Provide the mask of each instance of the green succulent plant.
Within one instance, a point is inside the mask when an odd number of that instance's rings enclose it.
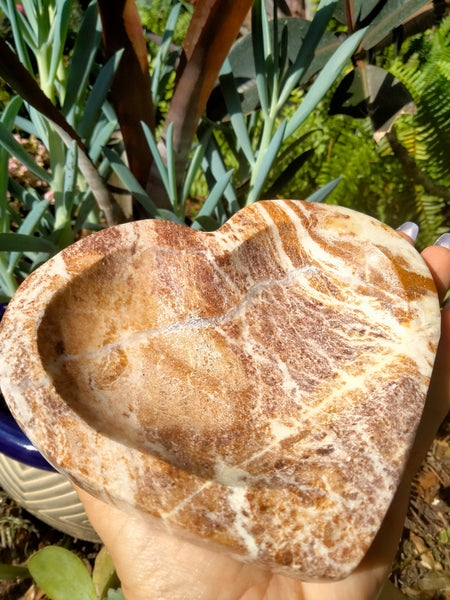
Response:
[[[363,3],[333,0],[319,1],[312,23],[294,19],[269,18],[261,0],[229,0],[224,11],[223,0],[198,0],[193,8],[182,2],[162,3],[168,17],[150,74],[148,49],[136,3],[132,0],[89,2],[75,38],[69,36],[73,2],[27,0],[18,6],[10,0],[0,0],[0,5],[11,27],[11,46],[0,38],[0,74],[14,92],[0,118],[0,300],[7,301],[24,278],[50,256],[91,230],[138,218],[163,218],[210,231],[220,226],[241,207],[286,187],[300,167],[312,158],[313,147],[307,144],[307,123],[351,57],[373,49],[426,3],[420,0]],[[10,157],[15,156],[44,186],[26,186],[9,175]],[[49,165],[39,166],[36,155],[28,153],[21,142],[31,136],[43,143]],[[246,47],[252,72],[241,74],[232,53]],[[233,46],[244,19],[253,3],[251,34]],[[191,189],[203,180],[204,199],[193,212],[189,205]],[[181,49],[173,42],[180,16],[190,19]],[[226,115],[212,116],[207,107],[218,90]],[[347,35],[340,25],[338,37],[327,32],[330,22],[347,14]],[[287,116],[286,109],[299,85],[302,90],[301,102]],[[336,178],[312,199],[324,199],[337,184]],[[282,170],[283,157],[289,157]]]

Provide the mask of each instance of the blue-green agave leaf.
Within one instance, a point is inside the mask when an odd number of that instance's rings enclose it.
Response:
[[[350,36],[336,51],[324,67],[302,101],[299,107],[292,117],[289,121],[285,133],[286,140],[305,120],[311,113],[330,88],[340,73],[343,67],[355,51],[361,42],[367,30],[363,29]]]
[[[333,191],[342,180],[342,178],[337,178],[326,184],[309,196],[306,200],[312,202],[321,202],[327,198]]]

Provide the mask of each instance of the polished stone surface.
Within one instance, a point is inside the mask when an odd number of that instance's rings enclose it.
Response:
[[[54,465],[82,487],[106,501],[154,516],[163,527],[273,570],[304,579],[345,577],[358,565],[375,536],[398,484],[422,411],[439,335],[439,306],[431,276],[417,251],[396,232],[372,218],[343,208],[296,201],[264,201],[243,209],[215,233],[206,233],[158,220],[136,222],[99,232],[66,249],[27,279],[13,300],[3,320],[0,339],[2,391],[21,426]]]

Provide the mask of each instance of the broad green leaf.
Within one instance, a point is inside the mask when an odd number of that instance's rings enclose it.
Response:
[[[118,588],[120,585],[111,556],[105,546],[103,546],[97,556],[95,560],[92,576],[92,578],[97,594],[98,600],[104,600],[108,595],[111,588]]]
[[[77,178],[77,168],[78,160],[77,161],[78,148],[74,139],[69,148],[66,157],[65,169],[64,186],[64,204],[67,209],[71,206]]]
[[[13,197],[19,200],[19,202],[31,211],[36,202],[40,202],[41,198],[34,188],[30,187],[25,188],[13,179],[9,179],[8,188],[10,192]],[[15,222],[19,224],[23,221],[20,213],[12,213]],[[12,207],[10,204],[8,209],[12,211]]]
[[[0,292],[1,302],[8,302],[10,298],[14,295],[18,287],[16,279],[14,275],[8,272],[7,267],[7,262],[6,255],[5,257],[0,250]]]
[[[367,30],[363,29],[355,33],[351,36],[340,46],[320,72],[317,78],[303,99],[299,107],[290,120],[286,128],[285,139],[287,139],[305,120],[311,113],[330,88],[346,63],[355,51],[361,42]]]
[[[183,225],[184,225],[184,223],[176,214],[171,211],[162,208],[158,208],[158,216],[157,218],[177,223]]]
[[[18,579],[27,579],[31,577],[29,570],[25,567],[18,566],[6,564],[0,564],[0,581],[14,581]],[[0,301],[2,301],[1,297]]]
[[[386,2],[382,0],[352,0],[353,8],[353,24],[357,29],[368,24],[363,21],[366,19],[373,19],[383,7]],[[334,16],[336,20],[343,24],[347,24],[347,18],[345,4],[345,0],[339,0],[334,12]],[[371,14],[373,10],[373,14]]]
[[[57,251],[56,246],[46,238],[16,233],[6,232],[4,233],[0,233],[0,252],[6,251],[7,252],[23,252],[27,251],[36,252],[44,252],[53,253]]]
[[[11,98],[1,114],[0,121],[4,124],[7,129],[12,129],[16,119],[18,113],[23,103],[22,99],[18,95]]]
[[[318,189],[305,200],[312,202],[321,202],[327,198],[337,186],[341,182],[342,178],[337,178]]]
[[[37,584],[52,600],[97,600],[97,596],[93,582],[85,566],[79,557],[65,548],[54,546],[47,546],[34,554],[27,560],[30,573]]]
[[[77,158],[78,154],[76,141],[72,141],[66,155],[66,159],[64,167],[64,177],[62,194],[55,194],[55,241],[60,248],[64,248],[73,242],[73,233],[71,229],[71,214],[74,201],[74,197],[78,171],[77,168]]]
[[[48,138],[49,130],[48,123],[41,112],[36,108],[29,103],[28,110],[32,125],[34,129],[34,133],[42,142],[47,149],[49,145]],[[29,102],[30,100],[29,98],[27,99],[21,94],[24,99]],[[24,128],[25,132],[28,130]]]
[[[365,38],[363,42],[363,47],[368,50],[373,47],[391,32],[409,18],[427,3],[426,0],[388,0],[381,11],[368,26],[368,30]]]
[[[19,10],[18,12],[18,19],[20,20],[21,32],[24,40],[30,49],[32,49],[36,54],[36,50],[39,48],[38,37],[36,33],[37,29],[32,26],[29,21],[28,14],[26,18]]]

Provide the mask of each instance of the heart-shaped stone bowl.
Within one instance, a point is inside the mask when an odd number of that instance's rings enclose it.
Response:
[[[401,477],[421,417],[439,335],[439,305],[431,275],[417,251],[395,231],[371,218],[347,209],[299,201],[262,201],[241,210],[216,232],[206,233],[161,220],[134,222],[105,230],[79,241],[50,260],[24,282],[6,311],[0,335],[1,385],[8,404],[22,428],[53,465],[81,487],[105,501],[148,516],[168,530],[260,566],[305,580],[345,578],[360,562],[378,531]]]

